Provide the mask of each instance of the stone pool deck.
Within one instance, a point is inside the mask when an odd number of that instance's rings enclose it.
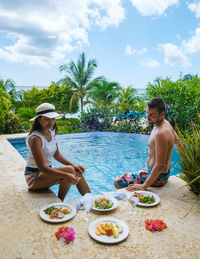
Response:
[[[38,193],[28,192],[23,173],[25,165],[25,161],[5,138],[24,137],[20,134],[9,136],[0,135],[0,240],[0,259],[57,259],[72,258],[103,259],[118,258],[122,259],[131,258],[159,259],[178,258],[195,259],[200,258],[200,203],[196,204],[191,210],[187,217],[183,217],[194,204],[194,196],[188,189],[183,181],[174,176],[171,177],[167,185],[161,188],[149,188],[149,190],[158,194],[161,200],[160,205],[150,208],[138,207],[134,208],[138,215],[132,216],[128,214],[131,209],[131,205],[126,201],[120,201],[118,208],[108,213],[100,214],[89,212],[93,220],[105,215],[117,218],[123,220],[128,224],[130,231],[128,238],[119,244],[113,245],[106,245],[98,243],[89,237],[87,230],[89,223],[84,223],[85,211],[79,211],[73,219],[62,224],[50,224],[46,223],[40,219],[39,214],[40,208],[45,205],[60,200],[50,191]],[[76,237],[75,242],[68,245],[58,242],[53,234],[60,225],[70,226],[74,228],[76,233]],[[158,232],[152,233],[146,230],[144,222],[145,218],[154,219],[162,219],[169,227],[162,232]]]

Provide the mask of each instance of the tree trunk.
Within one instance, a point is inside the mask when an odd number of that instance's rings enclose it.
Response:
[[[81,115],[83,112],[83,98],[81,96]]]

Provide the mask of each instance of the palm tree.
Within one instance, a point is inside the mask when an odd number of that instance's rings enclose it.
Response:
[[[109,82],[105,80],[103,80],[98,82],[97,82],[93,88],[89,93],[88,95],[88,99],[86,103],[91,103],[94,107],[98,108],[102,108],[106,110],[111,109],[113,108],[114,104],[115,101],[119,94],[119,90],[121,89],[120,85],[116,82]]]
[[[16,90],[15,83],[12,79],[8,79],[4,81],[3,79],[0,79],[0,87],[10,95],[12,101],[17,99],[18,96],[18,92]]]
[[[190,74],[186,74],[185,76],[184,74],[182,81],[191,80],[196,77],[198,77],[198,74],[194,75]]]
[[[133,88],[130,86],[129,86],[125,89],[121,89],[120,94],[118,100],[118,101],[115,106],[121,113],[127,112],[134,109],[138,102],[137,90]]]
[[[190,81],[195,78],[198,78],[198,74],[193,75],[191,74],[187,74],[183,75],[183,74],[181,71],[179,78],[177,81],[179,81],[179,80],[182,81]]]
[[[94,71],[97,66],[97,63],[95,59],[90,59],[86,65],[85,53],[83,51],[76,63],[76,65],[74,61],[69,62],[71,63],[61,65],[59,68],[60,72],[65,72],[65,77],[58,82],[60,85],[60,83],[68,85],[74,90],[74,93],[71,98],[70,103],[70,107],[72,107],[72,104],[75,100],[80,99],[81,103],[81,114],[83,111],[84,99],[88,92],[89,91],[91,90],[95,83],[99,81],[104,79],[105,78],[101,76],[93,79],[92,78]]]

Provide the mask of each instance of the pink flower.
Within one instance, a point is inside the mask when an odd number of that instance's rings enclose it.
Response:
[[[156,223],[152,222],[154,223],[151,223],[151,228],[155,230],[159,230],[159,228]]]
[[[75,233],[74,229],[69,227],[67,230],[68,231],[63,231],[61,234],[61,235],[65,240],[65,241],[67,244],[71,242],[69,241],[74,241],[75,237]]]

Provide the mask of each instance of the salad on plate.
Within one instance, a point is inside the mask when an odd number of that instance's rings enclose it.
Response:
[[[105,209],[109,209],[113,207],[113,202],[108,199],[109,198],[101,197],[103,198],[99,198],[95,200],[94,199],[94,203],[93,207],[96,209],[103,209],[101,210]]]

